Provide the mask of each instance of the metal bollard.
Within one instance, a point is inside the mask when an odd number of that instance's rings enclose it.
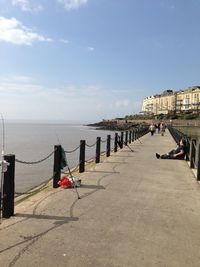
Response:
[[[135,135],[135,140],[139,139],[138,138],[138,130],[136,128]]]
[[[129,131],[129,144],[131,144],[132,136],[132,131]]]
[[[194,139],[191,140],[191,144],[190,149],[191,147],[190,154],[190,168],[194,168],[195,154],[195,146],[196,140]]]
[[[54,148],[54,160],[53,177],[53,188],[57,188],[59,187],[58,183],[60,179],[61,173],[61,167],[60,169],[61,163],[61,145],[55,145]]]
[[[121,141],[120,139],[121,143],[121,148],[123,148],[123,144],[124,140],[123,141],[124,137],[124,132],[121,132]]]
[[[110,152],[111,140],[111,135],[107,135],[107,142],[106,155],[108,158],[110,156]]]
[[[186,139],[186,151],[187,149],[186,154],[186,161],[189,161],[190,149],[190,143],[188,137]]]
[[[126,131],[125,134],[125,144],[127,147],[128,141],[128,131]]]
[[[4,174],[3,194],[3,209],[2,214],[4,218],[9,218],[9,217],[14,215],[14,204],[15,186],[15,155],[9,154],[11,155],[5,155],[4,158],[9,164],[7,167],[7,171]]]
[[[114,147],[114,152],[117,152],[118,140],[118,133],[115,133]]]
[[[198,144],[198,156],[197,160],[198,158],[197,167],[197,181],[200,181],[200,144]]]
[[[85,140],[80,140],[80,149],[79,164],[79,173],[81,173],[85,171]]]
[[[100,162],[100,158],[101,144],[101,137],[97,137],[96,148],[96,163],[99,163]]]
[[[135,140],[135,130],[133,130],[132,133],[132,142],[136,141]]]

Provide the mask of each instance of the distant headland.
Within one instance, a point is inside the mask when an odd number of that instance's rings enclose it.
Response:
[[[132,120],[120,119],[114,119],[112,120],[103,120],[99,122],[90,124],[86,124],[88,125],[86,126],[95,127],[98,129],[102,130],[119,131],[129,130],[135,128],[136,128],[142,125],[146,125],[149,123],[144,121],[144,122]]]
[[[97,129],[115,131],[124,131],[143,126],[149,125],[153,122],[154,123],[161,121],[163,121],[167,124],[172,124],[175,126],[196,126],[200,127],[200,114],[198,113],[179,113],[175,114],[173,113],[169,113],[167,114],[161,114],[157,115],[149,114],[142,114],[128,115],[123,118],[117,118],[109,120],[102,120],[102,121],[90,124],[87,124],[87,126],[92,127],[96,127]]]

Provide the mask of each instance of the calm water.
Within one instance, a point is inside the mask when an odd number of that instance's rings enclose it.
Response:
[[[37,161],[49,155],[54,149],[54,145],[61,144],[65,150],[69,151],[79,146],[81,139],[86,140],[87,145],[93,145],[96,141],[96,137],[98,136],[102,138],[102,140],[106,140],[108,134],[111,134],[111,137],[114,138],[114,132],[97,130],[80,124],[70,124],[64,123],[60,124],[40,123],[13,123],[5,122],[5,154],[15,154],[16,158],[25,161]],[[33,165],[26,165],[16,162],[16,167],[15,171],[16,191],[24,192],[31,188],[52,177],[53,171],[53,155],[49,159],[39,164]],[[75,152],[67,155],[68,164],[71,168],[77,165],[79,160],[79,149]],[[91,148],[86,147],[86,160],[95,157],[95,146]],[[101,143],[101,150],[105,151],[106,143]],[[0,129],[0,138],[2,139],[2,128]],[[2,141],[0,139],[0,147],[2,147]]]
[[[197,139],[200,143],[200,127],[193,127],[187,126],[183,126],[181,127],[175,127],[178,129],[189,136],[192,136],[190,137]]]

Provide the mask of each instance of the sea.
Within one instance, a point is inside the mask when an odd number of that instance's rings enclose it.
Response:
[[[200,141],[200,128],[197,126],[176,126],[177,129],[184,133],[192,138],[196,139],[199,143]]]
[[[80,140],[85,140],[87,145],[86,148],[86,160],[88,160],[95,157],[96,147],[95,145],[97,137],[101,137],[102,142],[101,147],[102,152],[106,150],[106,139],[108,134],[110,134],[112,139],[114,139],[115,132],[102,130],[97,129],[93,127],[86,126],[87,122],[48,122],[4,121],[4,142],[3,141],[3,122],[0,128],[0,150],[2,148],[4,143],[4,154],[14,154],[17,160],[21,161],[30,162],[40,161],[52,153],[55,145],[62,145],[65,151],[69,152],[77,148],[76,152],[66,153],[67,161],[70,169],[71,169],[77,166],[79,161],[79,152]],[[54,156],[52,156],[46,160],[40,163],[34,164],[15,163],[15,191],[19,193],[23,193],[48,180],[53,176],[53,166]],[[115,142],[111,140],[111,147],[113,148]]]

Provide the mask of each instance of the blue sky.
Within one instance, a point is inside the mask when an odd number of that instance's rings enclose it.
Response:
[[[200,31],[200,23],[199,18],[200,0],[58,0],[0,0],[0,111],[6,119],[77,120],[94,120],[109,119],[126,115],[138,113],[141,108],[143,98],[170,89],[177,90],[200,84],[200,55],[199,51]]]

